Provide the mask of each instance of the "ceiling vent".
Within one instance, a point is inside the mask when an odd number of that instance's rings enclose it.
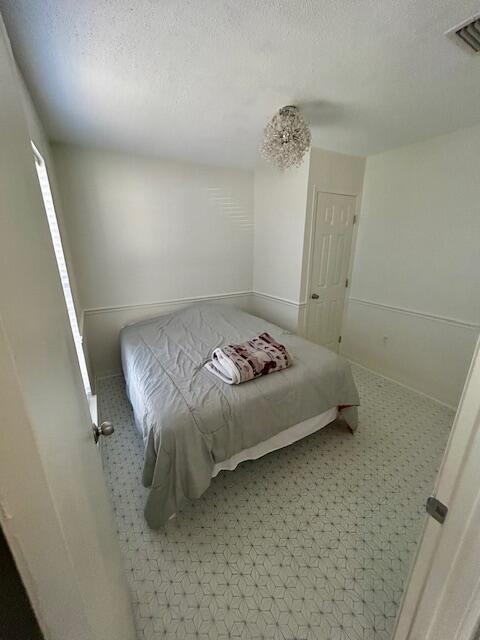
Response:
[[[463,46],[476,53],[480,53],[480,13],[450,30],[445,34]]]

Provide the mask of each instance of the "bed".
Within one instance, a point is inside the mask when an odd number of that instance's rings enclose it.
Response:
[[[143,438],[145,447],[142,483],[150,489],[145,508],[145,518],[150,528],[160,528],[179,510],[186,499],[197,499],[205,492],[214,476],[224,469],[232,470],[244,460],[253,459],[305,437],[330,423],[340,415],[354,432],[357,426],[357,409],[359,398],[348,363],[336,354],[268,322],[227,305],[205,303],[191,306],[177,312],[124,327],[120,337],[123,369],[127,394],[133,408],[135,423]],[[214,348],[243,341],[265,331],[285,345],[294,359],[290,368],[238,385],[227,385],[203,368]]]

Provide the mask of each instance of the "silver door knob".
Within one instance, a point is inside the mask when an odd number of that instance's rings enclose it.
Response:
[[[92,428],[95,444],[98,443],[99,438],[101,435],[106,436],[111,436],[114,432],[114,427],[110,422],[106,421],[99,426],[92,424]]]
[[[311,296],[312,299],[319,299],[319,295],[315,293],[314,292]]]

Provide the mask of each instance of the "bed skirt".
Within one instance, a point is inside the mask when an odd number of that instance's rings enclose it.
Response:
[[[236,454],[224,461],[216,463],[212,471],[212,478],[216,476],[220,471],[227,470],[232,471],[240,464],[245,461],[258,459],[269,453],[290,445],[299,440],[310,435],[326,426],[337,419],[338,415],[338,408],[334,407],[318,415],[303,421],[290,427],[268,439],[250,448],[244,450]]]

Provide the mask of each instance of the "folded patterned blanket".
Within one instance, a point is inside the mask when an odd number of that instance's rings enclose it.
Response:
[[[290,366],[292,361],[291,357],[285,346],[279,343],[267,333],[265,332],[241,344],[233,344],[213,350],[212,359],[204,365],[206,369],[228,384],[239,384],[266,374],[284,369]]]

